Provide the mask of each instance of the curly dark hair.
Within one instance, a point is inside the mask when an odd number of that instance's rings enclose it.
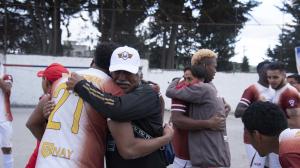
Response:
[[[282,131],[288,127],[287,119],[286,118],[283,111],[282,111],[280,107],[275,104],[269,102],[265,102],[260,101],[256,102],[255,102],[248,107],[242,117],[242,121],[243,121],[245,127],[250,133],[256,130],[260,133],[267,136],[279,136],[279,135]]]
[[[285,72],[285,67],[283,63],[278,61],[274,61],[276,62],[272,62],[268,65],[267,70],[279,70],[281,72]]]
[[[299,82],[300,84],[300,75],[298,74],[293,74],[286,77],[288,78],[292,78],[296,80],[298,84]]]
[[[113,42],[101,42],[101,43],[97,45],[95,53],[94,58],[95,65],[99,67],[99,68],[103,68],[103,69],[108,71],[110,63],[111,56],[114,50],[119,47],[119,45]]]
[[[191,67],[191,71],[193,76],[199,79],[205,79],[206,77],[207,72],[204,66],[196,64]]]
[[[267,65],[271,63],[269,60],[267,60],[260,62],[257,66],[256,68],[258,74],[266,64]]]

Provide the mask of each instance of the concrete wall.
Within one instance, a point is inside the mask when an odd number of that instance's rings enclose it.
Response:
[[[11,102],[14,105],[35,105],[38,101],[39,96],[42,94],[41,83],[41,79],[36,76],[36,72],[45,68],[27,67],[5,67],[6,72],[12,75],[14,79],[14,83],[12,91]],[[239,73],[217,73],[214,80],[214,83],[219,91],[219,95],[223,96],[231,105],[234,109],[235,108],[240,98],[243,91],[249,84],[254,83],[257,79],[257,74]],[[66,66],[88,67],[91,61],[91,58],[60,57],[43,56],[31,55],[7,55],[6,62],[8,64],[15,64],[38,65],[48,65],[54,62],[60,63]],[[183,71],[163,71],[159,69],[148,69],[148,60],[142,60],[143,68],[144,79],[153,81],[159,84],[166,103],[166,109],[170,109],[170,99],[165,97],[165,91],[168,86],[169,82],[175,77],[179,77],[183,75]],[[80,69],[70,69],[71,71],[75,71]]]

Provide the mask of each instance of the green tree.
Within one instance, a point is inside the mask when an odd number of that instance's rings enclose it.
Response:
[[[267,56],[269,56],[272,60],[276,61],[280,61],[284,63],[288,72],[293,72],[293,73],[297,72],[295,56],[295,47],[296,47],[300,46],[300,26],[299,28],[300,20],[300,1],[298,0],[290,0],[285,2],[283,5],[283,9],[282,7],[280,11],[288,13],[294,18],[293,21],[294,24],[287,25],[282,31],[282,32],[279,36],[279,44],[277,45],[273,48],[269,48],[267,51]]]
[[[82,5],[87,1],[69,0],[71,1],[49,0],[36,0],[32,1],[28,0],[23,1],[19,0],[9,1],[1,0],[6,3],[0,3],[0,16],[7,16],[5,17],[0,17],[0,22],[5,24],[0,25],[0,30],[1,34],[4,34],[7,45],[8,51],[12,52],[16,51],[29,54],[41,54],[62,55],[61,34],[62,34],[61,27],[64,23],[65,19],[67,20],[74,14],[81,10]],[[1,42],[4,43],[4,39],[1,39]],[[7,22],[4,20],[7,19]]]
[[[241,66],[241,71],[244,72],[249,72],[249,61],[247,57],[245,56],[244,55],[243,60]]]
[[[151,52],[150,61],[150,65],[155,65],[161,68],[171,69],[176,68],[177,65],[188,62],[192,53],[201,48],[208,48],[212,49],[218,53],[218,70],[227,71],[233,69],[230,61],[228,60],[235,55],[234,50],[237,36],[247,20],[248,20],[247,16],[252,8],[259,4],[255,1],[250,1],[245,3],[235,0],[204,0],[200,1],[180,0],[161,0],[158,6],[157,12],[153,15],[155,22],[150,22],[150,33],[148,33],[150,39],[149,47]]]

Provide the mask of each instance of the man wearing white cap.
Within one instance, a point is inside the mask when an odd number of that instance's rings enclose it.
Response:
[[[73,73],[67,82],[67,88],[73,90],[85,101],[100,113],[107,117],[117,121],[131,121],[134,129],[135,137],[143,138],[145,139],[153,137],[158,137],[163,134],[162,119],[162,115],[160,109],[159,95],[147,84],[141,84],[137,73],[140,65],[140,57],[138,51],[130,47],[125,46],[118,48],[113,52],[109,69],[113,80],[126,94],[120,97],[105,93],[97,88],[77,74]],[[166,167],[161,151],[159,149],[143,157],[136,159],[126,160],[121,157],[113,141],[109,141],[106,157],[107,161],[107,167],[111,167],[116,168],[120,167],[125,168],[154,168],[162,168]],[[118,140],[122,133],[117,135],[115,129],[117,128],[111,128],[113,136],[117,144],[120,139]],[[148,145],[146,142],[144,145]]]

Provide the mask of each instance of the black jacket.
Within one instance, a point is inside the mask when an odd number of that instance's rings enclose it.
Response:
[[[131,92],[120,97],[105,93],[100,90],[91,83],[85,80],[82,80],[76,84],[74,90],[82,99],[90,104],[96,111],[113,120],[122,121],[130,121],[139,127],[153,137],[157,137],[162,135],[163,131],[162,122],[162,118],[159,97],[157,93],[147,84],[141,84],[135,89]],[[122,159],[117,150],[110,149],[107,153],[106,160],[107,158],[107,168],[116,168],[120,167],[124,168],[128,167],[133,168],[154,168],[152,167],[158,168],[165,167],[165,166],[161,158],[159,150],[147,156],[140,158],[132,160],[126,160]],[[107,142],[109,143],[111,148],[111,142]]]

